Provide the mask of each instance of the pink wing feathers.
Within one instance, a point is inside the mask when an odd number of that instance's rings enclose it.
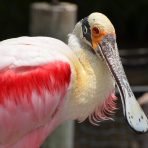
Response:
[[[37,46],[40,43],[34,44],[36,43],[31,44],[31,40],[28,45],[26,41],[26,44],[19,46],[11,42],[7,41],[7,46],[10,42],[9,47],[1,45],[0,48],[0,57],[6,57],[6,54],[4,52],[4,47],[13,48],[15,47],[20,50],[15,50],[15,57],[13,52],[8,54],[8,62],[6,58],[5,61],[0,71],[0,144],[0,148],[12,148],[23,147],[24,143],[33,138],[38,134],[44,134],[40,127],[49,125],[52,121],[58,110],[62,105],[64,101],[64,98],[68,90],[71,78],[71,71],[70,64],[65,60],[58,59],[53,56],[49,59],[44,60],[43,54],[41,54],[40,61],[38,60],[36,65],[34,59],[39,51],[35,52],[35,49],[37,49],[42,45]],[[21,47],[25,48],[26,46],[26,52],[32,52],[34,55],[28,54],[27,58],[31,61],[29,66],[28,60],[25,66],[24,54],[20,53]],[[16,57],[20,55],[18,59],[20,58],[24,60],[15,65],[16,61],[17,61]],[[57,45],[55,45],[55,49],[58,44],[68,48],[64,43],[60,43],[56,39]],[[43,49],[43,53],[46,52],[50,55],[54,55],[54,52],[48,52]],[[11,144],[16,142],[19,141],[18,146],[12,146]],[[38,129],[39,133],[35,133],[33,129]],[[23,139],[22,146],[21,143],[21,138],[26,137]],[[37,147],[40,143],[35,143]],[[50,38],[44,40],[47,42]],[[36,45],[36,48],[30,48]],[[47,132],[42,138],[46,136]],[[41,37],[39,40],[43,40]],[[31,51],[27,51],[27,50],[31,49]],[[46,53],[45,59],[47,55]],[[60,53],[58,56],[60,57]],[[29,136],[27,137],[27,133]]]

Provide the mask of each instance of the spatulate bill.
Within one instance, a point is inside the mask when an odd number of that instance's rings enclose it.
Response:
[[[148,131],[148,120],[145,114],[140,106],[137,101],[131,89],[125,74],[122,64],[120,59],[116,42],[115,36],[109,35],[105,37],[104,38],[101,43],[98,47],[98,50],[99,56],[101,52],[101,56],[107,65],[115,81],[119,91],[121,97],[123,109],[123,113],[128,124],[133,130],[139,133],[144,133]]]
[[[148,128],[148,121],[146,116],[142,109],[136,100],[134,95],[131,90],[130,93],[127,88],[123,88],[124,94],[123,98],[125,101],[125,116],[127,121],[133,130],[137,131],[135,132],[143,133],[147,132]],[[127,87],[129,87],[128,84],[127,85]],[[127,82],[125,82],[126,85]]]

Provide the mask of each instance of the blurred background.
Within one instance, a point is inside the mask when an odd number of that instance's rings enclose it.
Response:
[[[77,18],[78,20],[86,16],[92,12],[97,11],[101,12],[107,15],[112,21],[116,29],[118,39],[118,43],[119,47],[123,48],[148,47],[148,41],[147,43],[148,35],[148,0],[114,0],[109,0],[111,1],[105,0],[66,0],[64,1],[71,2],[72,2],[78,5],[78,16]],[[1,35],[0,36],[0,40],[7,38],[25,35],[29,35],[30,9],[30,4],[34,2],[41,2],[46,1],[44,0],[26,0],[22,1],[18,0],[0,0],[0,31]],[[50,0],[46,0],[47,1],[45,2],[50,2]]]
[[[148,0],[94,0],[66,0],[64,1],[76,4],[77,8],[71,18],[70,18],[64,23],[71,23],[71,27],[70,30],[72,30],[74,23],[84,17],[95,11],[101,12],[108,16],[114,25],[116,30],[117,37],[117,41],[124,66],[127,76],[135,94],[138,99],[143,93],[148,92]],[[108,121],[101,123],[99,127],[94,127],[87,121],[81,124],[75,123],[74,127],[74,134],[72,137],[73,142],[72,147],[63,147],[66,148],[119,148],[148,148],[148,134],[142,135],[137,135],[128,128],[124,121],[122,117],[122,109],[120,105],[120,98],[118,102],[119,108],[115,117],[116,122]],[[33,30],[36,26],[34,26],[34,16],[36,15],[34,9],[31,4],[37,2],[45,2],[45,0],[23,0],[25,1],[17,0],[0,0],[0,40],[14,37],[36,35],[46,35],[46,34],[41,31]],[[143,104],[143,106],[148,116],[148,106]],[[47,35],[52,36],[54,35],[50,31]],[[66,42],[67,36],[65,35],[64,41]],[[51,3],[51,0],[46,0],[46,2]],[[43,147],[46,148],[50,146],[44,145]],[[41,24],[44,23],[41,21],[37,21]],[[53,146],[49,148],[56,148],[58,147]],[[58,5],[57,1],[53,1]],[[38,14],[38,18],[41,13]]]

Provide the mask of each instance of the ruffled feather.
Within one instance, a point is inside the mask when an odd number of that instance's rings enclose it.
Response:
[[[116,97],[114,92],[112,92],[106,100],[105,98],[105,101],[95,109],[95,110],[89,117],[90,124],[91,123],[94,125],[98,126],[101,121],[108,120],[113,120],[113,118],[111,117],[115,112],[116,108],[117,110],[116,103],[117,97]]]

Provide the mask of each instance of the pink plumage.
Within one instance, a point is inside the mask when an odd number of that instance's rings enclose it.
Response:
[[[70,81],[70,73],[71,75],[70,65],[61,61],[57,61],[53,62],[49,62],[48,64],[40,66],[15,68],[9,68],[0,71],[0,104],[6,104],[4,103],[8,101],[6,100],[13,101],[17,104],[23,101],[24,97],[31,105],[31,101],[32,91],[35,91],[36,95],[39,96],[43,96],[44,94],[44,90],[51,93],[51,95],[55,95],[53,94],[61,91],[65,92],[65,90],[68,86]]]
[[[72,34],[69,37],[69,41],[68,46],[59,40],[46,37],[22,37],[14,39],[11,39],[0,42],[0,148],[39,148],[49,134],[60,124],[67,120],[75,120],[84,121],[87,117],[95,126],[102,120],[113,119],[109,116],[113,114],[116,107],[116,98],[114,94],[115,84],[117,85],[122,101],[123,109],[123,113],[127,121],[131,128],[138,132],[143,133],[148,131],[148,122],[147,118],[137,102],[133,94],[126,77],[120,60],[116,43],[116,37],[114,28],[108,18],[102,14],[98,13],[93,13],[77,23]],[[99,32],[93,32],[93,28],[99,30]]]
[[[71,77],[71,73],[70,64],[63,60],[58,60],[53,58],[53,59],[46,60],[46,63],[42,63],[40,60],[40,64],[35,64],[32,66],[27,65],[29,64],[16,66],[12,62],[0,70],[0,148],[28,148],[28,146],[31,148],[38,148],[52,130],[61,123],[63,119],[59,114],[60,110],[63,105],[65,100],[65,96],[69,87]],[[8,46],[12,48],[17,47],[18,43],[12,45],[11,40],[5,46],[1,45],[0,48],[1,51]],[[27,51],[34,44],[30,44],[32,43],[23,45]],[[14,54],[19,55],[21,48]],[[12,56],[10,51],[7,56]],[[26,42],[27,44],[30,38],[27,38]],[[2,58],[6,55],[1,54]],[[20,38],[14,40],[18,41]],[[41,40],[49,41],[45,39]],[[51,52],[47,54],[52,54]],[[41,50],[44,52],[44,49]]]

